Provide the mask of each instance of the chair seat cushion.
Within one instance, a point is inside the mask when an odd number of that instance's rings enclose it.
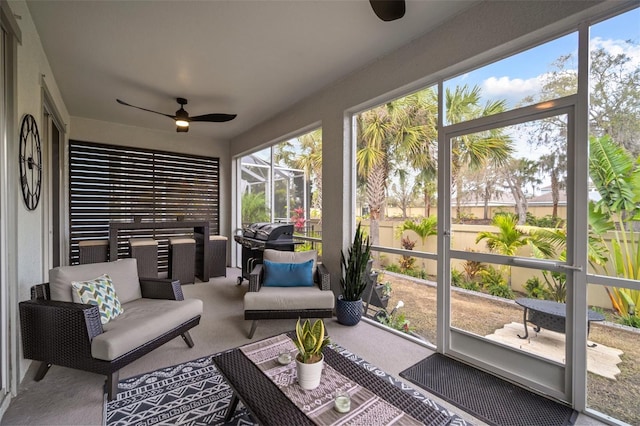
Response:
[[[263,266],[264,270],[264,277],[263,286],[268,287],[310,287],[314,285],[312,271],[314,260],[309,260],[302,263],[283,263],[264,260]]]
[[[313,287],[261,287],[260,291],[256,292],[247,292],[244,297],[244,310],[288,310],[311,309],[333,309],[335,301],[333,291],[323,291],[314,285]]]
[[[202,315],[203,309],[203,302],[198,299],[186,299],[182,301],[142,298],[124,304],[124,313],[103,326],[104,332],[93,339],[91,345],[91,353],[94,358],[111,361],[166,333],[197,316]]]

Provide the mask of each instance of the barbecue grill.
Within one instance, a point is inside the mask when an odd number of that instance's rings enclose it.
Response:
[[[294,229],[293,224],[279,223],[254,223],[242,228],[242,235],[235,235],[234,240],[242,246],[242,273],[236,282],[239,286],[245,279],[249,280],[249,276],[255,265],[263,263],[263,251],[266,249],[274,249],[284,251],[293,251],[296,244],[293,239],[293,233]]]

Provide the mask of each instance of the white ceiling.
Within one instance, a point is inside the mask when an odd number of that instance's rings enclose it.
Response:
[[[367,0],[223,1],[163,1],[141,0],[135,1],[27,0],[28,5],[68,111],[73,116],[169,131],[176,129],[169,118],[116,104],[116,97],[134,105],[170,114],[179,109],[175,97],[186,97],[190,103],[185,107],[191,116],[217,112],[239,114],[235,120],[227,123],[192,123],[190,133],[217,139],[230,139],[331,83],[420,36],[471,5],[473,1],[427,0],[407,1],[407,14],[398,21],[384,22],[376,17]]]

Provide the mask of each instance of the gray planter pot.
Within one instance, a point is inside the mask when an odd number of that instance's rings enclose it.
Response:
[[[337,300],[336,307],[336,313],[337,319],[339,323],[344,325],[351,326],[355,325],[361,320],[362,314],[362,299],[358,299],[357,301],[347,301],[342,299],[342,295],[340,295]]]

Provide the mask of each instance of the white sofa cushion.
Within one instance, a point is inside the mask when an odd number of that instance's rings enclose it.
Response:
[[[247,292],[244,297],[244,310],[290,310],[313,309],[333,309],[335,301],[334,295],[332,291],[322,291],[316,286],[311,287],[261,287],[259,292]]]
[[[181,301],[158,299],[141,298],[130,302],[123,305],[125,312],[103,326],[104,332],[93,339],[91,345],[91,353],[94,358],[110,361],[115,359],[164,334],[198,315],[202,315],[203,309],[203,302],[198,299],[186,299]]]
[[[79,297],[76,292],[72,290],[71,282],[89,281],[105,274],[109,275],[119,299],[122,304],[138,299],[142,297],[138,276],[136,258],[119,259],[113,262],[107,262],[57,267],[49,271],[49,279],[51,298],[53,300],[81,303]]]

